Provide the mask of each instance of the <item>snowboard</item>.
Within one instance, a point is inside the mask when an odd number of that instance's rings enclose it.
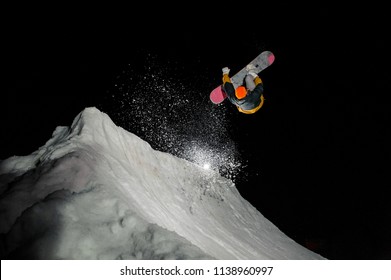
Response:
[[[261,53],[248,64],[253,64],[256,68],[255,72],[258,74],[269,66],[274,62],[275,58],[274,54],[270,51],[264,51]],[[222,85],[217,86],[210,94],[210,100],[215,104],[219,104],[223,102],[226,98],[226,94],[222,91]],[[231,77],[231,81],[235,89],[243,84],[244,79],[247,73],[245,66],[241,70]]]

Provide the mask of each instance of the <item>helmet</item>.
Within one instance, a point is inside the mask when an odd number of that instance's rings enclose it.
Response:
[[[236,88],[235,93],[236,97],[239,99],[244,99],[242,98],[246,97],[247,91],[245,87],[244,86],[240,86]]]

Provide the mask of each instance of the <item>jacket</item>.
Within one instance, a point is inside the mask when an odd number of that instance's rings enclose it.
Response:
[[[256,112],[263,106],[264,102],[263,89],[264,91],[263,84],[261,78],[257,76],[254,80],[256,86],[253,91],[248,91],[246,97],[242,99],[238,99],[235,94],[235,89],[228,74],[223,74],[223,89],[227,96],[227,97],[232,104],[236,105],[239,111],[246,114],[252,114]]]

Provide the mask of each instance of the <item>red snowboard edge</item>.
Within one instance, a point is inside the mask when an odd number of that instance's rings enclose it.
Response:
[[[210,94],[210,100],[215,104],[219,104],[225,100],[226,96],[226,95],[222,90],[222,86],[220,85],[214,89]]]

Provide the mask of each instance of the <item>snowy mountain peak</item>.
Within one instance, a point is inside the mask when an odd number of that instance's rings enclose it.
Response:
[[[135,135],[115,125],[109,116],[95,108],[85,108],[74,120],[70,127],[57,127],[46,144],[30,155],[21,157],[15,156],[0,162],[0,209],[1,259],[23,258],[34,259],[324,259],[319,255],[314,253],[298,244],[283,233],[240,195],[232,181],[183,159],[152,149],[150,145]]]

